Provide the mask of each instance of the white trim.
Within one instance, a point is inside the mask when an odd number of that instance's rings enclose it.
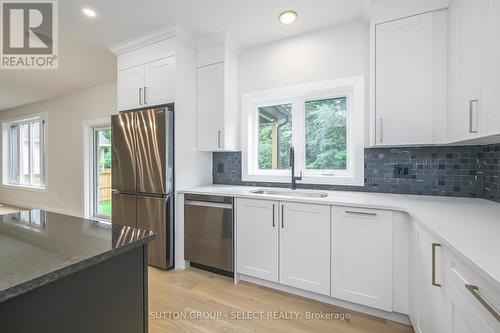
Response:
[[[93,165],[94,156],[93,137],[95,128],[107,127],[111,126],[111,118],[102,118],[100,119],[95,119],[82,122],[83,145],[84,143],[83,152],[83,187],[83,214],[85,218],[94,219],[100,219],[105,220],[101,217],[97,217],[93,215],[93,182],[94,184]],[[110,219],[105,221],[110,223]]]
[[[7,189],[19,190],[35,192],[48,192],[48,190],[46,187],[34,186],[26,185],[18,184],[20,185],[14,184],[1,184],[1,187]]]
[[[197,49],[198,51],[222,45],[228,46],[231,50],[238,55],[241,51],[241,47],[231,34],[225,31],[222,31],[211,35],[197,42]]]
[[[1,136],[1,155],[2,159],[1,168],[1,179],[0,186],[6,188],[38,192],[47,192],[49,187],[48,156],[49,156],[48,145],[48,139],[49,127],[48,114],[47,110],[42,112],[18,116],[11,118],[2,120],[0,126]],[[43,121],[43,128],[40,129],[43,135],[40,145],[40,153],[42,161],[40,167],[41,179],[43,179],[43,185],[39,186],[27,184],[13,184],[8,182],[9,174],[9,166],[10,158],[4,158],[5,151],[9,152],[11,150],[7,146],[9,143],[8,138],[9,134],[5,132],[6,127],[13,124],[33,121],[35,120],[39,120]],[[30,133],[31,131],[31,125],[30,127]]]
[[[292,294],[311,299],[321,302],[341,307],[338,312],[342,312],[342,310],[347,310],[359,312],[369,315],[393,321],[407,325],[411,325],[410,319],[408,315],[395,312],[389,312],[346,301],[339,299],[292,287],[242,274],[236,273],[235,276],[238,275],[237,280],[251,283],[273,289]]]
[[[158,42],[167,39],[175,37],[179,38],[191,47],[194,48],[196,44],[194,40],[184,28],[179,25],[172,23],[170,23],[162,27],[151,30],[145,33],[123,41],[109,46],[108,49],[117,56]]]
[[[24,210],[27,210],[38,209],[46,211],[51,212],[82,218],[83,217],[81,213],[76,211],[72,210],[63,209],[49,206],[42,205],[38,205],[35,207],[30,206],[26,206],[26,203],[21,201],[11,200],[6,200],[2,198],[2,204],[7,205],[15,206]]]
[[[303,179],[300,183],[339,185],[347,185],[364,186],[364,138],[365,126],[364,122],[365,108],[365,85],[363,76],[355,76],[353,77],[310,83],[244,94],[242,100],[242,181],[256,181],[290,183],[290,170],[259,170],[257,166],[258,160],[254,131],[257,131],[257,115],[255,111],[258,107],[281,104],[293,104],[292,111],[295,115],[292,122],[293,132],[292,143],[299,154],[296,157],[296,167],[297,173],[303,171]],[[305,153],[302,147],[304,143],[304,108],[303,103],[308,100],[332,98],[346,95],[348,99],[347,131],[348,129],[347,150],[352,153],[348,155],[347,170],[301,170],[299,166],[305,165]]]

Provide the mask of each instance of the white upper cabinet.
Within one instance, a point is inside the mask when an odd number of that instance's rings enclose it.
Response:
[[[118,93],[117,98],[117,103],[119,111],[171,103],[175,101],[175,57],[172,56],[118,71],[117,80]]]
[[[305,204],[299,203],[281,202],[280,239],[280,274],[279,282],[286,285],[330,296],[330,207],[325,205]]]
[[[176,39],[177,28],[165,27],[133,39],[122,42],[110,47],[111,51],[117,55],[117,105],[118,111],[122,111],[140,108],[152,107],[175,102],[175,71],[176,65],[175,61]]]
[[[144,105],[159,105],[175,101],[175,56],[170,57],[144,64]]]
[[[237,259],[236,261],[237,273],[243,274],[278,283],[278,202],[274,201],[238,198],[236,206],[237,235],[236,239],[237,249]]]
[[[498,106],[500,102],[500,64],[498,60],[500,56],[500,3],[495,0],[452,0],[449,9],[449,74],[448,97],[449,108],[448,119],[449,142],[457,142],[470,140],[480,143],[489,143],[487,136],[500,135],[500,112],[498,112]]]
[[[332,242],[331,287],[332,285],[331,296],[356,303],[392,312],[393,268],[392,242],[393,228],[393,212],[359,208],[337,207],[333,206],[332,211],[332,228],[331,232]]]
[[[239,122],[240,118],[238,65],[237,46],[227,34],[223,34],[201,43],[198,51],[197,84],[197,147],[199,151],[231,151],[238,150],[240,146]]]
[[[447,49],[446,41],[447,35],[447,10],[441,10],[403,18],[384,23],[380,23],[375,26],[375,110],[372,122],[375,145],[405,145],[434,144],[446,141],[446,112],[447,106],[446,95]]]
[[[127,110],[142,107],[144,80],[144,66],[136,66],[134,67],[118,71],[117,76],[117,96],[118,94],[117,104],[118,110]]]
[[[482,47],[483,53],[482,57],[483,61],[482,72],[484,75],[482,79],[482,96],[483,103],[481,121],[481,125],[482,135],[496,135],[500,134],[500,63],[500,1],[496,0],[481,0],[481,18],[484,43]]]
[[[481,7],[478,0],[454,0],[450,6],[449,11],[449,77],[448,96],[449,102],[448,127],[449,141],[460,141],[474,138],[480,135],[480,126],[479,121],[482,107],[481,88]]]
[[[198,123],[197,130],[197,142],[198,150],[205,151],[224,150],[224,131],[225,125],[224,104],[224,63],[215,63],[217,64],[208,65],[197,69],[197,119]]]

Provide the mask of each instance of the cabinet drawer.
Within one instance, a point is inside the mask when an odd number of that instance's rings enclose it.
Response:
[[[491,332],[500,332],[500,291],[495,289],[491,284],[473,270],[461,260],[451,254],[448,266],[448,276],[450,284],[450,297],[455,290],[459,293],[461,298],[466,302],[470,308],[474,309],[488,327],[491,327]]]

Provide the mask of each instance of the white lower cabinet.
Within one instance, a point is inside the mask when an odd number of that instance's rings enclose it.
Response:
[[[449,305],[449,312],[448,321],[450,333],[460,333],[464,332],[473,333],[487,333],[500,332],[500,290],[496,289],[472,269],[462,261],[450,254],[447,261],[447,273]]]
[[[416,227],[412,236],[414,237],[411,258],[411,262],[413,266],[412,271],[414,278],[411,288],[411,294],[415,303],[414,306],[413,325],[417,333],[448,332],[447,321],[445,320],[447,312],[447,302],[445,292],[446,283],[444,272],[444,251],[439,242],[421,228]]]
[[[411,246],[410,261],[411,265],[410,276],[410,317],[416,333],[487,333],[500,332],[500,321],[496,318],[500,304],[500,292],[491,286],[470,267],[457,258],[434,237],[418,225],[413,225],[410,238]],[[484,300],[485,304],[481,304],[480,298]]]
[[[338,207],[332,207],[332,262],[331,266],[332,284],[331,296],[356,303],[392,312],[393,265],[392,246],[392,237],[394,213],[389,211],[371,210],[358,208]]]
[[[278,201],[247,199],[237,199],[236,217],[237,221],[237,261],[236,265],[238,273],[247,275],[274,282],[278,282]]]
[[[330,206],[287,202],[281,202],[280,211],[281,215],[280,228],[280,253],[279,258],[280,266],[279,283],[329,296],[330,294]]]
[[[395,223],[402,223],[395,212],[383,210],[268,200],[237,198],[236,203],[236,265],[238,274],[273,282],[280,285],[292,287],[381,310],[381,316],[399,309],[408,309],[411,322],[416,333],[487,333],[500,332],[500,291],[468,264],[459,259],[415,219],[404,234],[396,230],[403,230]],[[401,265],[401,252],[407,257],[408,265]],[[407,285],[400,279],[407,275]],[[409,244],[409,255],[403,244]],[[407,272],[399,272],[402,266]],[[400,297],[406,293],[407,297]]]
[[[450,328],[449,332],[454,333],[497,333],[500,329],[499,324],[495,329],[493,326],[494,324],[490,326],[486,320],[481,316],[473,305],[467,301],[463,294],[462,295],[454,285],[449,288],[450,310],[449,316],[450,322]]]

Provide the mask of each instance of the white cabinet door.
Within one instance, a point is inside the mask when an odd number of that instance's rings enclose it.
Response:
[[[236,209],[237,219],[237,273],[243,274],[275,282],[278,282],[278,201],[247,199],[238,199]]]
[[[494,325],[490,325],[480,316],[476,310],[457,289],[453,284],[449,289],[450,309],[450,333],[492,333],[499,332],[499,324],[495,330]]]
[[[117,106],[119,111],[120,111],[143,107],[144,68],[144,65],[134,67],[117,72]]]
[[[448,332],[447,321],[443,319],[447,313],[447,305],[445,291],[444,265],[443,250],[438,242],[420,228],[416,228],[414,237],[416,237],[415,255],[413,257],[417,261],[412,263],[417,268],[413,273],[418,275],[414,279],[415,286],[412,297],[416,302],[416,309],[414,326],[416,331],[421,333]]]
[[[144,79],[144,103],[149,106],[161,105],[162,104],[171,103],[175,101],[175,56],[170,57],[144,64],[145,81]]]
[[[392,311],[392,249],[393,213],[388,211],[371,210],[358,208],[338,207],[332,207],[332,262],[331,266],[332,282],[332,289],[331,296],[353,302],[385,310]]]
[[[224,69],[224,63],[211,64],[197,69],[197,146],[199,151],[218,151],[224,149],[224,130],[225,120],[224,116],[225,112]]]
[[[434,12],[427,13],[376,25],[376,48],[375,52],[376,80],[375,125],[376,145],[428,144],[435,143],[434,137],[438,138],[446,128],[445,124],[446,114],[446,46],[444,42],[434,43],[435,39],[445,39],[446,27],[441,21],[446,19],[446,13]],[[435,61],[442,58],[445,61]]]
[[[481,0],[481,20],[483,25],[482,32],[483,39],[482,52],[482,59],[483,63],[481,73],[483,74],[481,87],[482,91],[481,124],[481,135],[483,136],[500,134],[500,113],[499,109],[500,101],[500,29],[500,1],[496,0]]]
[[[303,289],[325,295],[330,295],[330,206],[322,205],[281,202],[280,239],[280,283],[290,286]]]
[[[480,126],[481,110],[483,109],[481,95],[481,9],[480,2],[476,0],[454,0],[451,4],[449,10],[449,74],[448,83],[449,87],[448,94],[448,129],[449,141],[460,141],[478,137],[481,130]]]

